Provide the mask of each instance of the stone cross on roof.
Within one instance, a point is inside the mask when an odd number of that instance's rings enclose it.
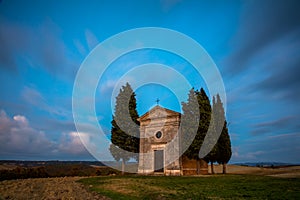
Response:
[[[157,105],[159,105],[159,101],[160,101],[158,97],[156,101]]]

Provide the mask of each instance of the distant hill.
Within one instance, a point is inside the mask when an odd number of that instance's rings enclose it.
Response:
[[[233,163],[233,165],[247,166],[258,167],[274,167],[291,166],[296,166],[300,165],[300,164],[291,163],[277,162],[246,162],[242,163]]]
[[[105,166],[105,164],[99,161],[61,161],[57,160],[43,161],[31,161],[13,160],[0,160],[0,165],[13,165],[23,167],[33,167],[51,165],[64,165],[81,164],[88,165],[101,166]]]

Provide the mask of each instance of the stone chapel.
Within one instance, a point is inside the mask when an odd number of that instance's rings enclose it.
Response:
[[[176,175],[190,175],[197,174],[197,165],[196,160],[191,160],[183,156],[180,156],[180,125],[181,113],[170,110],[157,105],[143,115],[138,119],[140,123],[140,153],[138,171],[139,174],[153,174]],[[200,160],[200,174],[208,174],[208,165],[204,160]]]

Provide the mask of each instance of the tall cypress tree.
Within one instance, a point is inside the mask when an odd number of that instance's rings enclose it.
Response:
[[[189,92],[187,102],[182,102],[182,106],[183,114],[181,118],[181,152],[186,156],[191,159],[197,159],[198,157],[197,151],[199,151],[201,143],[200,139],[199,141],[199,136],[197,132],[198,128],[198,123],[200,114],[199,111],[199,107],[197,97],[193,88]]]
[[[218,147],[218,151],[217,160],[218,163],[223,165],[223,174],[226,174],[226,169],[227,164],[230,159],[232,154],[230,137],[228,132],[227,123],[225,119],[223,126],[222,131],[217,143]],[[218,105],[216,106],[219,110],[219,114],[224,116],[224,120],[225,118],[225,114],[223,105],[219,96],[218,94],[216,104]]]
[[[137,159],[139,158],[132,153],[139,153],[139,129],[138,114],[136,108],[136,103],[135,94],[132,89],[128,82],[126,85],[121,88],[119,93],[116,99],[115,111],[112,122],[111,121],[112,126],[111,133],[111,140],[112,144],[110,147],[110,151],[112,155],[116,161],[122,160],[122,173],[124,173],[125,166],[125,162],[126,162],[131,158]],[[121,152],[121,149],[126,150]]]
[[[218,157],[218,153],[219,149],[218,150],[218,145],[216,137],[217,133],[217,126],[218,114],[217,108],[215,103],[215,99],[213,96],[213,106],[211,116],[211,121],[210,121],[212,128],[211,136],[207,138],[207,139],[211,145],[214,144],[214,146],[213,147],[205,158],[206,161],[211,163],[211,173],[214,174],[214,162],[216,162]]]
[[[199,105],[200,115],[200,119],[199,123],[198,134],[200,135],[201,145],[200,147],[202,146],[204,139],[207,134],[211,120],[211,116],[212,110],[211,106],[210,101],[206,93],[202,87],[200,90],[201,91],[196,91],[197,96]],[[199,157],[199,153],[200,149],[199,149],[197,153],[198,155],[198,160],[200,159]],[[203,158],[203,159],[207,161],[207,156]],[[199,166],[199,165],[200,164],[196,165]]]
[[[200,169],[200,164],[199,151],[201,147],[209,126],[211,115],[211,107],[209,99],[205,92],[203,88],[202,88],[198,91],[191,90],[189,94],[189,98],[187,103],[182,103],[183,110],[183,114],[182,121],[185,120],[193,120],[193,124],[196,118],[198,122],[197,128],[194,124],[192,128],[197,130],[192,130],[188,126],[184,129],[182,131],[182,137],[190,137],[191,133],[188,133],[192,131],[197,131],[193,141],[189,147],[185,152],[184,155],[188,157],[190,159],[195,159],[197,162],[197,172],[199,175]],[[195,111],[195,102],[198,107],[197,111]],[[191,109],[193,110],[188,110]]]

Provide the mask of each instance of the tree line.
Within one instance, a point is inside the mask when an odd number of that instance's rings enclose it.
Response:
[[[200,173],[200,159],[204,159],[206,162],[211,163],[211,170],[213,174],[214,172],[213,164],[216,162],[223,165],[223,173],[226,173],[226,165],[231,157],[231,144],[223,104],[219,95],[214,96],[211,105],[210,101],[203,88],[201,88],[200,91],[192,89],[189,92],[187,102],[182,102],[182,111],[181,124],[184,124],[181,131],[183,155],[189,157],[187,158],[197,160],[197,172]],[[116,98],[115,110],[112,117],[111,140],[110,151],[115,160],[122,162],[122,172],[124,172],[126,162],[131,158],[138,160],[137,154],[133,154],[139,152],[139,123],[137,119],[139,116],[136,107],[136,95],[128,82],[126,85],[121,88],[117,97]],[[214,144],[206,156],[202,158],[199,157],[199,151],[209,130],[209,126],[212,133],[216,135],[221,132],[220,137],[210,137],[211,141],[209,143]],[[186,142],[191,145],[185,145]]]
[[[190,159],[195,159],[197,162],[197,173],[201,172],[200,171],[200,159],[204,159],[206,162],[211,163],[211,171],[214,175],[214,168],[213,164],[216,162],[223,165],[223,173],[226,173],[226,166],[232,155],[230,137],[228,131],[227,122],[225,118],[225,113],[222,101],[218,94],[213,98],[211,106],[210,101],[203,88],[201,88],[200,91],[192,89],[189,91],[188,98],[187,102],[183,102],[182,105],[183,114],[182,115],[182,122],[186,124],[182,127],[181,136],[183,139],[183,141],[187,141],[194,136],[194,138],[192,142],[189,146],[182,154]],[[205,138],[211,145],[210,150],[206,156],[202,158],[199,157],[199,152],[203,144]],[[206,138],[206,137],[210,127],[211,137]],[[196,111],[195,106],[199,106]],[[197,126],[194,125],[198,122]]]
[[[49,164],[44,166],[26,167],[17,166],[16,168],[10,169],[1,169],[0,172],[0,181],[5,180],[17,179],[38,178],[58,177],[73,176],[87,176],[104,175],[119,174],[119,171],[105,166],[97,167],[93,167],[86,163],[84,164],[69,164],[61,163],[57,162],[56,164]]]

